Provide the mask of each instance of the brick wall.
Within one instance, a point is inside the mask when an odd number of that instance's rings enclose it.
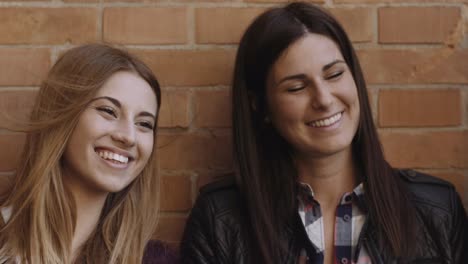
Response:
[[[163,85],[164,95],[161,113],[161,126],[158,150],[162,175],[162,207],[164,211],[157,237],[176,244],[180,238],[186,216],[196,196],[198,188],[231,168],[230,115],[229,85],[237,43],[246,25],[265,8],[288,1],[274,0],[22,0],[15,1],[0,0],[0,109],[15,117],[27,116],[40,82],[60,53],[69,48],[83,43],[101,41],[122,45],[143,58],[153,69]],[[388,159],[394,166],[415,168],[435,174],[454,183],[468,204],[468,0],[318,0],[314,2],[330,9],[344,25],[356,47],[369,85],[374,114]],[[7,175],[14,170],[19,151],[24,141],[24,135],[0,129],[0,174]],[[6,121],[0,116],[0,127]]]

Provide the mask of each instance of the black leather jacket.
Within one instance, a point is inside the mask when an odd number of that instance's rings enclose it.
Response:
[[[376,242],[376,237],[371,218],[364,224],[359,241],[367,250],[374,264],[401,263],[449,263],[464,264],[468,263],[468,226],[466,213],[453,185],[445,181],[410,170],[401,170],[400,175],[410,191],[418,214],[417,219],[418,223],[416,252],[417,258],[410,260],[399,260],[384,252],[377,249]],[[239,193],[232,180],[213,183],[203,187],[187,223],[181,246],[182,263],[211,263],[215,264],[234,263],[249,263],[249,249],[247,245],[248,230],[245,215],[245,210],[240,202]],[[289,241],[289,253],[276,263],[296,263],[300,249],[306,248],[309,256],[313,255],[313,250],[302,225],[299,224],[295,227],[285,227],[285,241]],[[434,227],[438,233],[435,237],[430,228]]]

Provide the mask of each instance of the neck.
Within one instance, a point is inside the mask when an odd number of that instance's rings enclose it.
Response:
[[[357,170],[353,160],[351,150],[331,155],[320,157],[315,157],[304,155],[298,155],[295,160],[298,171],[299,181],[309,184],[314,191],[314,198],[323,206],[336,207],[344,193],[352,191],[358,183],[357,176]]]
[[[70,177],[64,179],[64,183],[73,196],[76,208],[76,219],[71,248],[73,258],[77,257],[81,248],[96,228],[98,224],[108,193],[92,191],[89,187],[83,186],[78,182],[74,182]]]
[[[72,243],[72,256],[76,257],[80,249],[83,245],[89,238],[98,225],[99,219],[107,196],[93,197],[81,196],[74,193],[74,197],[76,205],[76,223]]]

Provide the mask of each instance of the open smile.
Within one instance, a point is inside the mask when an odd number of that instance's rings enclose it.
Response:
[[[125,165],[134,160],[134,158],[128,155],[121,153],[117,153],[108,149],[96,148],[95,151],[102,159],[112,163],[117,164]]]
[[[308,126],[315,127],[326,127],[331,126],[340,121],[342,117],[343,112],[339,112],[331,116],[323,119],[312,121],[307,123]]]

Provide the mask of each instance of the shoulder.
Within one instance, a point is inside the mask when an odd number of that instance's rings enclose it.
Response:
[[[247,236],[247,232],[248,226],[245,219],[245,205],[242,201],[241,195],[232,175],[228,175],[215,182],[206,185],[200,189],[200,192],[188,218],[181,244],[181,250],[182,258],[184,263],[192,263],[192,259],[201,260],[196,263],[232,263],[232,256],[243,256],[247,250],[244,241]]]
[[[238,189],[233,175],[229,174],[230,175],[225,175],[218,180],[212,183],[207,184],[200,189],[200,192],[195,205],[197,207],[202,207],[209,212],[214,215],[219,216],[231,212],[239,210],[241,205],[241,198],[240,193]]]
[[[200,192],[190,214],[189,218],[187,222],[186,229],[196,230],[197,232],[202,230],[206,231],[209,230],[209,234],[213,235],[217,233],[225,236],[229,236],[235,233],[238,233],[245,228],[245,205],[242,200],[240,192],[235,183],[233,176],[229,175],[221,178],[217,181],[206,185],[200,189]]]
[[[160,241],[156,240],[150,240],[147,244],[145,250],[143,261],[144,264],[153,264],[159,263],[176,264],[180,262],[179,257],[176,251]]]
[[[458,202],[459,199],[455,189],[454,185],[449,182],[439,178],[413,170],[397,170],[400,176],[406,186],[417,206],[421,205],[434,207],[435,208],[449,212],[455,207],[454,203]]]

